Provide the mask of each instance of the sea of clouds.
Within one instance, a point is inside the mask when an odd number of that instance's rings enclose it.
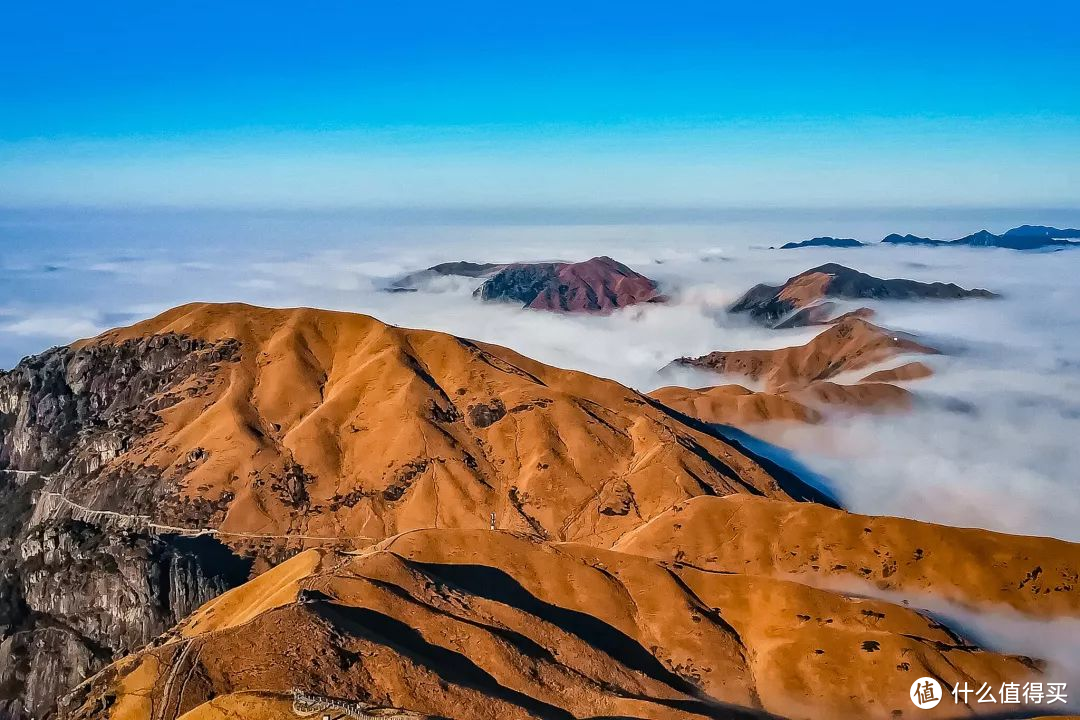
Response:
[[[836,417],[822,427],[772,425],[760,434],[790,450],[754,443],[830,491],[851,510],[1080,541],[1080,250],[1027,254],[1004,250],[901,248],[770,250],[771,245],[823,234],[875,240],[894,230],[950,238],[981,227],[973,217],[890,218],[758,217],[695,223],[631,222],[412,222],[396,217],[373,223],[348,216],[307,214],[0,212],[0,367],[11,368],[25,355],[135,321],[188,301],[238,301],[271,306],[312,306],[368,313],[393,324],[440,330],[513,348],[546,363],[609,377],[645,392],[665,384],[716,385],[718,378],[696,372],[657,373],[674,358],[723,349],[774,348],[807,342],[814,329],[768,330],[726,313],[728,305],[756,282],[776,283],[824,262],[838,262],[878,276],[949,282],[995,290],[1002,300],[873,304],[880,325],[918,335],[947,354],[927,359],[938,374],[908,386],[918,394],[917,410],[906,415]],[[672,302],[626,309],[608,317],[558,315],[477,301],[471,294],[479,281],[447,277],[416,293],[387,293],[384,288],[399,276],[444,261],[581,260],[608,253],[661,283]],[[998,608],[960,608],[928,596],[901,598],[949,623],[986,647],[1047,658],[1054,676],[1080,682],[1080,640],[1074,620],[1046,622]],[[1012,217],[989,228],[999,232],[1026,219]],[[844,592],[879,594],[860,585]]]
[[[756,282],[776,283],[824,262],[838,262],[875,275],[950,282],[999,291],[1002,300],[874,304],[881,325],[917,335],[948,353],[928,360],[937,376],[908,385],[920,398],[916,412],[906,415],[838,417],[824,427],[771,427],[765,436],[783,445],[851,510],[1080,541],[1080,308],[1080,250],[1050,253],[979,249],[893,248],[770,250],[769,246],[822,233],[875,240],[892,230],[952,238],[981,227],[973,218],[741,218],[688,224],[662,223],[409,222],[401,217],[374,222],[333,214],[47,213],[0,213],[0,367],[12,367],[25,355],[138,320],[188,301],[240,301],[269,306],[312,306],[368,313],[393,324],[440,330],[506,346],[550,364],[605,376],[646,392],[664,384],[715,385],[719,379],[697,372],[657,373],[674,358],[724,349],[775,348],[809,341],[814,329],[767,330],[724,312],[728,305]],[[479,281],[448,277],[417,293],[387,293],[384,288],[398,276],[444,261],[581,260],[606,253],[660,282],[671,303],[629,308],[607,317],[561,315],[480,302],[471,296]]]

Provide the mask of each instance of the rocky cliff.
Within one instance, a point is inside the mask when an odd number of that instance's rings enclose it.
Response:
[[[106,468],[108,463],[159,422],[156,412],[178,398],[175,388],[236,352],[234,343],[203,343],[175,336],[161,336],[109,346],[58,348],[23,361],[15,370],[0,375],[0,642],[0,718],[52,718],[58,697],[112,659],[142,646],[203,603],[248,578],[251,562],[236,556],[217,540],[154,534],[134,528],[119,529],[81,520],[69,512],[48,512],[33,503],[44,494],[72,492],[92,481],[103,499],[120,495],[149,508],[165,489],[153,468]]]

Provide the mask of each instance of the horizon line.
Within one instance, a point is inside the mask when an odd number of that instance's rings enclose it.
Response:
[[[756,205],[692,204],[621,205],[597,203],[564,204],[527,204],[523,203],[480,205],[474,204],[380,204],[272,205],[250,204],[99,204],[65,203],[13,204],[0,202],[0,214],[9,216],[51,214],[90,215],[131,215],[176,214],[291,216],[316,215],[365,217],[370,219],[446,221],[491,220],[536,222],[546,220],[552,224],[642,222],[659,221],[689,224],[746,219],[759,220],[769,215],[807,217],[843,214],[847,219],[864,218],[945,215],[956,219],[994,215],[1077,215],[1076,222],[1080,222],[1080,206],[1028,205],[1005,206],[997,205]],[[1027,224],[1043,224],[1035,216]]]

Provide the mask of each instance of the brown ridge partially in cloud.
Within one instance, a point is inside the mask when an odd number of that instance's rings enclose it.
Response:
[[[733,384],[695,389],[676,386],[666,386],[650,392],[649,396],[677,411],[705,422],[726,424],[742,427],[766,421],[792,421],[808,423],[819,423],[822,418],[820,412],[800,402],[789,394],[756,392],[742,386]]]
[[[861,379],[859,383],[879,383],[902,382],[927,378],[933,375],[933,370],[924,363],[915,361],[894,368],[873,372]]]
[[[852,317],[836,323],[804,345],[771,350],[718,351],[696,358],[680,358],[674,363],[731,376],[742,376],[763,384],[766,390],[775,391],[788,386],[804,386],[817,381],[827,380],[846,372],[862,369],[908,353],[937,354],[937,350],[919,343],[907,335],[879,327],[859,318]]]
[[[650,397],[679,412],[709,423],[726,424],[748,429],[763,422],[795,422],[817,424],[825,419],[822,409],[880,412],[911,409],[911,395],[907,390],[884,382],[862,383],[858,385],[844,385],[822,380],[805,386],[776,392],[754,391],[739,385],[727,385],[693,389],[676,386],[667,386],[648,393]]]

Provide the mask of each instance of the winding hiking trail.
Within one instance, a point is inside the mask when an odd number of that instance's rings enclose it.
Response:
[[[210,527],[200,528],[183,527],[155,522],[150,516],[90,508],[69,499],[59,492],[42,491],[35,498],[34,523],[57,518],[64,514],[76,520],[128,530],[140,530],[157,534],[172,534],[190,537],[209,536],[248,539],[301,540],[332,542],[355,540],[376,542],[379,538],[361,535],[353,536],[342,535],[330,536],[299,534],[274,534],[228,531]],[[36,471],[4,470],[0,472],[22,476],[40,476]],[[52,476],[41,476],[46,481]]]

